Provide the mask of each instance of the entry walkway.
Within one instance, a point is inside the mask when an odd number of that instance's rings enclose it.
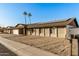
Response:
[[[0,43],[15,53],[20,56],[58,56],[55,54],[51,53],[47,51],[41,50],[43,49],[36,48],[32,46],[27,45],[22,43],[10,40],[0,37]]]

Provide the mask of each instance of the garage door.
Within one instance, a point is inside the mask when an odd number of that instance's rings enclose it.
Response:
[[[13,30],[13,34],[19,35],[19,31],[20,30],[17,29]]]

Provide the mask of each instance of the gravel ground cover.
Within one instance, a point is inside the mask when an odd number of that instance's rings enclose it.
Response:
[[[69,55],[70,50],[69,52],[69,46],[67,40],[66,40],[62,38],[63,39],[53,38],[47,37],[33,36],[24,36],[20,35],[6,34],[0,34],[0,36],[1,36],[10,40],[18,41],[19,42],[32,46],[45,50],[59,55]]]

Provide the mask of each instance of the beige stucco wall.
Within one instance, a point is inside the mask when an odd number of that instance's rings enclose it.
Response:
[[[45,28],[45,36],[48,36],[46,37],[50,36],[50,29],[49,28]]]
[[[61,38],[65,38],[66,34],[66,28],[64,27],[60,28],[52,28],[52,30],[56,32],[53,32],[50,34],[50,28],[41,28],[42,32],[40,34],[39,32],[39,28],[35,29],[34,30],[32,33],[32,35],[41,36],[43,36],[50,37],[48,36],[53,37],[58,38],[56,37]],[[30,35],[30,30],[29,31],[28,29],[27,34]],[[57,32],[58,32],[58,33],[57,34]]]
[[[27,30],[27,35],[30,35],[30,30]]]
[[[66,34],[66,28],[58,28],[58,38],[65,38]]]
[[[9,35],[10,34],[10,30],[8,30]]]
[[[57,28],[52,28],[52,31],[56,31],[53,33],[51,33],[51,37],[53,37],[57,38]]]
[[[6,30],[5,32],[9,34],[10,34],[10,30]]]
[[[39,36],[39,29],[36,29],[36,36]]]
[[[4,30],[4,33],[8,33],[9,35],[9,30]]]
[[[19,30],[17,29],[13,29],[13,34],[19,35]]]
[[[42,29],[42,33],[41,31],[40,36],[44,36],[44,28],[40,28]]]

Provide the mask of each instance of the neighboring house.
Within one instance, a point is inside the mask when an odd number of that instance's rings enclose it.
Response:
[[[66,19],[59,21],[52,22],[42,23],[37,23],[31,24],[27,24],[27,26],[23,24],[18,24],[16,25],[16,29],[13,30],[13,33],[16,34],[24,34],[28,35],[41,36],[50,37],[61,38],[65,38],[67,34],[68,30],[67,32],[68,29],[66,28],[71,27],[78,27],[78,25],[76,19],[77,18],[68,18],[70,19]],[[25,29],[26,29],[26,30],[25,31]]]
[[[4,28],[0,27],[0,33],[3,33],[3,29]]]
[[[7,28],[3,28],[4,33],[11,34],[13,34],[13,31],[14,27],[10,26],[5,27]]]

